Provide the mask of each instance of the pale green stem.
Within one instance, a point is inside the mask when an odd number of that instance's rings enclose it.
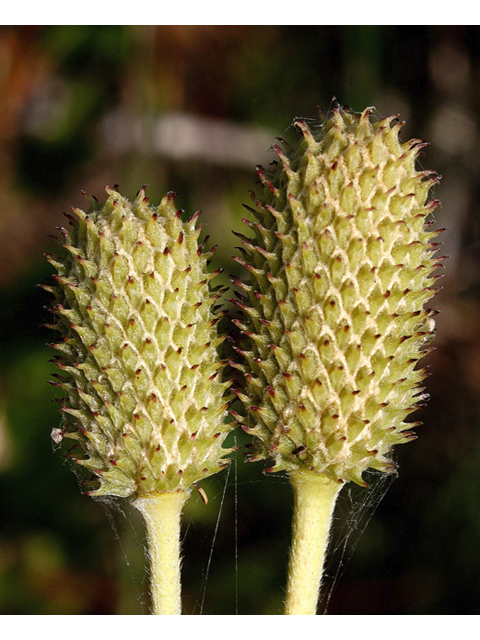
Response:
[[[180,537],[182,508],[189,496],[185,491],[172,493],[165,493],[150,497],[137,499],[133,504],[143,515],[146,525],[150,568],[152,611],[152,615],[181,615],[181,548]]]
[[[289,568],[285,606],[285,615],[316,615],[319,593],[334,507],[341,485],[325,477],[306,473],[297,472],[289,474],[294,493],[294,507]]]

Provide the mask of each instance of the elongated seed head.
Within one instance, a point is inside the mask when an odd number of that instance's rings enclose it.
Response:
[[[416,170],[416,158],[424,145],[417,139],[402,144],[398,136],[402,123],[394,117],[374,121],[371,108],[359,114],[338,106],[331,117],[311,130],[302,119],[294,122],[302,137],[294,150],[273,145],[278,158],[272,172],[256,167],[263,189],[246,221],[254,237],[242,237],[241,256],[235,259],[249,271],[249,281],[237,281],[242,293],[236,304],[241,314],[234,321],[239,331],[236,350],[243,360],[232,363],[241,374],[237,394],[246,408],[246,417],[234,415],[255,438],[257,452],[251,459],[271,458],[275,462],[271,470],[301,471],[323,474],[337,481],[353,481],[363,485],[362,473],[370,468],[389,472],[393,464],[388,454],[392,446],[413,439],[412,424],[404,421],[423,398],[421,384],[426,372],[414,368],[434,334],[433,312],[423,306],[435,293],[433,272],[439,267],[434,231],[429,231],[429,217],[439,202],[428,199],[429,190],[439,180],[434,172]]]
[[[107,187],[108,198],[104,205],[94,200],[86,213],[78,209],[70,216],[71,230],[61,229],[65,254],[62,258],[47,256],[56,269],[55,285],[47,288],[54,294],[56,301],[52,308],[57,321],[54,326],[60,339],[53,345],[58,354],[55,359],[61,371],[54,384],[63,390],[64,424],[52,434],[57,443],[63,439],[79,445],[69,455],[97,479],[91,494],[142,497],[153,493],[188,490],[192,484],[220,470],[226,463],[224,456],[229,451],[221,447],[229,428],[224,422],[230,399],[227,394],[228,383],[222,381],[223,362],[219,356],[220,338],[216,325],[221,316],[214,308],[219,294],[210,288],[210,281],[217,273],[207,272],[207,260],[211,255],[198,246],[197,214],[184,223],[174,204],[174,194],[167,194],[157,208],[150,207],[143,187],[132,204],[114,190]]]

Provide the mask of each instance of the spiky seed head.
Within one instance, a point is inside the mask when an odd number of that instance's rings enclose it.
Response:
[[[54,294],[56,301],[52,308],[57,320],[54,326],[60,338],[53,346],[58,354],[55,359],[61,373],[54,384],[65,392],[62,409],[66,417],[62,429],[53,429],[54,441],[68,440],[76,443],[82,454],[70,453],[70,457],[97,477],[96,487],[89,493],[137,498],[155,493],[189,490],[192,484],[220,470],[227,462],[224,457],[230,451],[222,447],[229,428],[224,422],[230,399],[227,390],[229,383],[222,381],[223,362],[218,354],[223,337],[218,335],[217,322],[222,315],[213,309],[219,294],[211,290],[210,281],[218,272],[207,272],[207,259],[212,255],[197,245],[201,228],[196,225],[197,213],[184,223],[174,204],[174,194],[168,193],[157,208],[151,208],[143,187],[132,204],[113,189],[106,187],[108,198],[104,205],[93,199],[88,211],[73,209],[75,216],[69,216],[72,230],[61,229],[65,254],[62,258],[47,256],[57,270],[54,287],[45,287]]]
[[[240,331],[236,350],[244,362],[232,362],[242,375],[237,395],[246,407],[246,417],[235,416],[255,439],[258,451],[250,459],[271,458],[275,462],[270,471],[300,471],[323,474],[334,480],[365,484],[361,474],[368,469],[392,471],[391,446],[413,439],[412,424],[404,421],[424,397],[421,386],[426,372],[414,368],[434,334],[433,312],[423,306],[435,294],[433,272],[438,268],[437,245],[431,241],[439,232],[429,231],[427,220],[439,202],[427,199],[429,190],[439,179],[433,172],[416,170],[415,161],[424,144],[417,140],[401,143],[398,133],[403,124],[396,116],[374,121],[371,107],[360,114],[337,106],[331,117],[312,129],[301,119],[294,122],[302,137],[293,151],[273,144],[278,159],[271,174],[257,166],[264,194],[254,198],[256,208],[246,207],[253,215],[244,221],[254,233],[253,238],[242,237],[242,256],[235,259],[249,271],[249,282],[236,282],[242,289],[240,300],[235,301],[241,316],[234,321]]]

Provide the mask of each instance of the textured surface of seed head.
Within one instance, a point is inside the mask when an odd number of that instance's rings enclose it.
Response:
[[[402,143],[398,135],[402,124],[394,117],[375,121],[370,108],[359,114],[337,106],[330,118],[311,130],[303,120],[294,121],[301,137],[297,147],[289,152],[273,145],[279,159],[271,173],[256,167],[264,192],[254,198],[255,208],[246,207],[252,215],[246,222],[255,235],[243,241],[241,264],[249,271],[249,281],[242,285],[243,299],[239,306],[237,346],[244,358],[236,364],[242,382],[237,394],[246,407],[243,428],[255,437],[257,452],[251,459],[273,458],[272,471],[302,471],[326,475],[337,481],[353,481],[363,485],[362,473],[369,468],[389,472],[393,465],[389,455],[392,446],[414,438],[406,419],[423,398],[421,383],[426,374],[415,366],[434,334],[433,312],[423,306],[435,293],[433,272],[440,266],[433,238],[440,232],[430,231],[426,222],[439,201],[427,199],[430,188],[439,181],[434,172],[416,170],[416,159],[423,145],[418,140]]]
[[[229,428],[224,422],[230,399],[227,389],[229,384],[222,381],[223,362],[218,355],[223,338],[217,332],[216,322],[221,316],[214,308],[217,297],[208,284],[216,274],[207,272],[207,254],[199,250],[197,216],[184,223],[175,206],[173,193],[167,194],[157,208],[150,207],[143,187],[132,203],[107,186],[108,200],[103,204],[93,200],[87,213],[75,208],[70,231],[62,230],[65,257],[46,256],[57,269],[53,291],[56,301],[53,307],[60,339],[54,346],[58,354],[55,359],[61,371],[54,384],[63,390],[64,425],[54,431],[54,440],[75,442],[82,455],[73,450],[69,455],[97,479],[90,494],[140,497],[154,493],[188,490],[192,484],[220,470],[228,462],[223,458],[230,451],[221,447]]]

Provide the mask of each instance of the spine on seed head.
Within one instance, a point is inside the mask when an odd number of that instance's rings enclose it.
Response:
[[[67,215],[71,228],[61,230],[64,257],[46,256],[57,272],[52,287],[43,287],[54,295],[55,301],[51,308],[57,321],[52,326],[61,338],[51,346],[58,352],[54,359],[60,370],[53,384],[63,391],[62,408],[65,418],[63,429],[54,429],[52,435],[57,442],[64,440],[77,445],[69,455],[95,478],[90,494],[138,498],[165,492],[188,491],[193,484],[225,467],[230,450],[222,446],[229,430],[225,420],[232,397],[223,378],[225,362],[219,355],[224,336],[219,335],[217,325],[223,314],[215,307],[222,288],[212,288],[210,282],[221,271],[209,272],[206,265],[213,254],[197,242],[202,228],[197,226],[198,212],[185,222],[175,206],[173,193],[166,194],[158,207],[150,207],[144,186],[132,203],[114,189],[106,187],[108,197],[104,205],[92,198],[88,212],[73,208],[73,215]]]
[[[413,440],[413,424],[405,420],[427,396],[422,391],[425,370],[416,367],[434,336],[434,311],[424,307],[436,292],[434,272],[441,266],[441,258],[434,257],[440,245],[433,240],[441,232],[430,230],[432,213],[439,203],[427,195],[440,178],[433,172],[416,170],[416,160],[425,143],[415,139],[402,144],[398,136],[403,123],[395,116],[374,120],[372,107],[359,114],[337,105],[332,116],[312,129],[300,118],[294,122],[301,140],[294,150],[279,140],[272,147],[278,158],[271,173],[258,165],[256,170],[264,191],[259,197],[252,192],[254,207],[246,207],[250,215],[244,221],[250,230],[250,238],[240,234],[241,254],[234,259],[248,272],[248,280],[232,279],[240,292],[233,302],[238,309],[234,366],[241,380],[235,392],[245,407],[245,415],[233,414],[246,432],[253,435],[256,449],[250,460],[271,459],[274,464],[269,470],[320,474],[340,483],[350,481],[364,485],[363,472],[370,468],[389,473],[395,467],[389,455],[392,446]]]

